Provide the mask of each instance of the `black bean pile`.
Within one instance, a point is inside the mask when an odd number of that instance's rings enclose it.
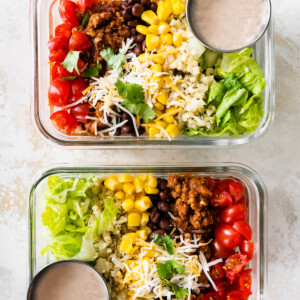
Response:
[[[131,134],[132,136],[136,136],[136,133],[133,126],[132,119],[128,113],[124,112],[123,113],[121,118],[121,122],[122,121],[128,120],[127,121],[123,126],[117,128],[115,136],[126,135]],[[140,126],[139,128],[138,126],[138,131],[140,136],[144,134],[145,132],[145,128]]]
[[[146,25],[146,23],[141,20],[141,16],[143,12],[147,10],[153,10],[156,14],[157,8],[157,4],[148,0],[123,0],[121,6],[121,12],[123,16],[127,21],[127,25],[131,28],[131,37],[136,45],[133,51],[137,56],[145,52],[146,46],[145,35],[138,33],[135,29],[137,25]]]

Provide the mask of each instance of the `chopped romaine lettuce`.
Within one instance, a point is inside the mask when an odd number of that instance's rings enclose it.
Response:
[[[207,104],[208,104],[213,101],[217,101],[218,102],[222,101],[222,100],[225,95],[227,91],[226,86],[225,88],[224,83],[220,82],[217,82],[212,85],[209,90]]]
[[[243,87],[241,83],[239,82],[238,78],[237,78],[235,73],[232,73],[225,75],[224,82],[224,84],[227,90],[229,91],[235,89],[242,89]]]
[[[243,73],[239,78],[239,82],[246,88],[255,95],[259,95],[261,94],[264,87],[265,87],[266,81],[264,77],[258,74],[252,73]]]

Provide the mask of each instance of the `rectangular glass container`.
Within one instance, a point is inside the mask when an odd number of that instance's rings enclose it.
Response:
[[[102,138],[98,137],[84,136],[69,136],[57,130],[50,119],[50,109],[48,105],[48,89],[50,81],[50,67],[48,61],[48,50],[47,43],[55,28],[61,21],[58,12],[58,0],[31,0],[31,32],[33,56],[33,82],[31,112],[34,124],[39,133],[48,141],[60,146],[79,149],[130,148],[163,148],[167,147],[178,148],[186,147],[193,148],[201,147],[206,148],[214,147],[231,146],[241,144],[245,144],[265,134],[271,126],[274,115],[275,102],[274,87],[274,75],[273,38],[272,19],[267,31],[258,43],[254,45],[254,56],[262,68],[267,82],[263,94],[265,99],[263,104],[264,114],[260,126],[251,135],[233,136],[223,135],[219,137],[208,137],[202,136],[188,137],[184,135],[180,135],[175,138],[171,142],[166,138],[155,139],[145,135],[138,138],[129,136],[107,137]]]
[[[246,188],[246,200],[248,207],[248,220],[252,228],[255,247],[253,258],[249,266],[253,269],[252,274],[252,296],[248,299],[257,300],[267,299],[267,262],[266,258],[267,252],[267,227],[266,213],[267,207],[267,193],[264,184],[260,178],[253,170],[246,166],[240,164],[224,163],[217,163],[203,164],[195,163],[191,164],[183,163],[176,164],[162,164],[116,165],[57,165],[39,173],[32,182],[28,195],[29,229],[29,260],[30,272],[29,277],[31,281],[35,274],[53,260],[49,255],[42,256],[40,253],[42,249],[46,244],[46,240],[45,229],[41,222],[41,214],[43,210],[44,201],[41,201],[47,184],[47,180],[49,176],[56,175],[66,178],[77,176],[106,175],[113,174],[132,173],[133,175],[144,174],[150,174],[159,176],[166,179],[170,173],[188,173],[201,176],[210,176],[216,178],[230,178],[242,182]]]

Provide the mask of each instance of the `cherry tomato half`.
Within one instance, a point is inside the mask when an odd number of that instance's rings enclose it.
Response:
[[[217,282],[216,285],[216,286],[218,290],[217,292],[219,296],[224,296],[226,292],[226,290],[227,282],[225,281],[219,281],[221,282]]]
[[[227,296],[226,300],[246,300],[248,299],[250,295],[247,293],[237,290],[233,291],[232,291],[227,294]]]
[[[249,224],[246,220],[238,220],[240,221],[236,221],[233,225],[234,229],[242,235],[248,240],[251,240],[252,238],[252,230]]]
[[[87,11],[87,10],[91,9],[94,4],[94,0],[79,0],[77,6],[78,4],[78,8],[83,11]]]
[[[239,247],[242,254],[247,255],[248,258],[251,259],[252,259],[254,250],[254,242],[245,240],[246,239],[243,239]]]
[[[229,184],[229,191],[235,203],[236,203],[244,196],[245,188],[240,182],[233,182]]]
[[[211,246],[212,251],[213,255],[217,258],[227,258],[235,253],[234,252],[232,249],[223,248],[225,247],[221,246],[217,240],[214,240]]]
[[[246,200],[244,196],[235,204],[239,203],[240,204],[246,205]]]
[[[238,281],[239,281],[239,286],[242,291],[252,294],[251,290],[252,280],[251,274],[252,270],[253,269],[246,269],[248,270],[244,270],[240,273]]]
[[[72,28],[73,28],[71,24],[67,22],[65,22],[59,25],[55,28],[55,36],[61,36],[67,38],[69,40],[70,37],[72,32]]]
[[[49,60],[52,62],[62,63],[65,59],[67,55],[67,53],[66,53],[60,49],[58,51],[54,53],[50,53],[49,56]]]
[[[90,41],[85,34],[79,31],[75,31],[71,36],[69,44],[69,50],[74,51],[81,51],[85,52],[88,51],[91,46],[91,42]]]
[[[211,199],[211,205],[213,206],[226,207],[232,204],[233,202],[232,198],[230,194],[224,190],[223,190],[218,189],[213,192],[213,195]]]
[[[232,224],[237,221],[246,219],[247,215],[247,210],[248,210],[246,206],[241,204],[236,204],[226,208],[226,209],[221,212],[221,216],[220,217],[223,222],[228,224]]]
[[[59,5],[59,13],[61,18],[64,22],[68,22],[74,27],[79,25],[79,24],[76,13],[77,6],[75,2],[68,0],[60,0]]]
[[[208,188],[212,191],[215,187],[216,185],[216,183],[214,179],[210,177],[205,177],[205,179],[207,183]]]
[[[55,122],[58,128],[63,130],[69,135],[74,131],[79,124],[75,118],[66,111],[64,110],[62,111],[58,111],[54,113],[50,116],[50,119]]]
[[[231,179],[224,179],[219,181],[218,181],[216,185],[217,188],[229,192],[229,184],[235,181]]]
[[[89,113],[90,104],[88,103],[83,103],[76,105],[77,106],[71,108],[70,112],[73,117],[79,122],[83,123],[87,123],[88,121],[88,119],[86,119],[86,115],[87,117]]]
[[[61,79],[65,77],[73,76],[73,74],[69,72],[59,63],[55,63],[52,69],[52,81],[56,81],[57,79]]]
[[[220,245],[222,247],[229,249],[233,249],[239,245],[241,243],[242,239],[241,234],[234,229],[233,226],[226,224],[221,224],[216,228],[215,232],[215,236],[216,240]]]
[[[225,275],[228,279],[232,280],[236,279],[238,275],[244,267],[248,264],[250,260],[246,255],[238,254],[234,254],[227,259],[224,266],[225,271]]]
[[[69,82],[65,81],[61,81],[57,80],[59,81],[52,82],[49,87],[48,93],[48,97],[50,106],[55,106],[59,107],[63,106],[67,104],[67,101],[70,90],[70,86]]]
[[[206,294],[200,299],[203,300],[222,300],[222,297],[217,294],[219,293],[215,292],[210,292]]]
[[[83,92],[89,85],[87,81],[83,79],[76,79],[70,82],[71,86],[70,95],[69,93],[68,102],[70,103],[74,102],[80,99],[84,96],[83,93]]]
[[[51,53],[55,53],[59,50],[61,50],[64,52],[68,52],[68,47],[69,47],[68,43],[68,39],[66,37],[62,36],[56,36],[52,38],[48,41],[48,48],[50,52]]]
[[[211,267],[211,275],[214,282],[216,282],[221,281],[224,277],[224,271],[221,263],[214,265]]]

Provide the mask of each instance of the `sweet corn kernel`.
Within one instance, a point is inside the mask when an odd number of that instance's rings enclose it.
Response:
[[[145,230],[140,230],[136,232],[142,240],[145,240],[143,241],[147,240],[148,236]]]
[[[151,187],[154,188],[156,188],[158,183],[156,177],[154,176],[148,176],[147,181],[147,183],[146,184]]]
[[[146,250],[145,252],[145,256],[150,258],[154,258],[156,255],[156,251],[154,250]]]
[[[159,192],[159,190],[155,188],[149,187],[151,186],[146,186],[145,188],[145,192],[148,194],[158,194]]]
[[[165,34],[169,32],[170,32],[171,27],[170,26],[167,22],[163,21],[160,21],[158,24],[158,30],[159,34]]]
[[[116,177],[114,176],[110,176],[106,178],[104,182],[105,187],[112,191],[114,191],[117,187],[119,183]]]
[[[122,205],[121,205],[124,210],[127,211],[132,210],[130,209],[134,208],[134,204],[135,205],[133,200],[131,199],[125,199],[127,200],[123,201]]]
[[[157,117],[159,117],[163,114],[162,111],[160,111],[154,108],[154,112],[155,111]],[[148,128],[147,126],[146,130]]]
[[[161,132],[160,131],[159,129],[154,127],[150,127],[149,130],[149,135],[150,137],[154,137]]]
[[[166,128],[167,125],[166,122],[165,122],[161,120],[157,120],[159,121],[155,121],[155,124],[163,128]]]
[[[120,199],[124,199],[124,194],[125,196],[124,192],[120,191],[119,191],[115,194],[115,198]]]
[[[129,212],[128,210],[128,214],[135,213],[141,214],[142,212],[135,208],[132,208]]]
[[[149,34],[149,30],[147,26],[141,25],[137,25],[136,28],[137,31],[142,34],[145,35]]]
[[[132,244],[136,244],[137,240],[138,239],[140,238],[139,234],[136,232],[137,233],[133,232],[129,232],[131,233],[125,233],[127,234],[123,235],[122,239],[124,240],[125,239],[129,239],[131,243]]]
[[[154,107],[159,110],[164,110],[164,105],[160,104],[162,103],[157,102],[153,104]]]
[[[176,112],[177,108],[173,106],[168,108],[167,107],[166,112],[171,112],[174,114],[172,115],[176,114]]]
[[[159,46],[160,41],[158,36],[151,34],[147,34],[146,37],[146,46],[148,51],[152,51]]]
[[[147,175],[141,175],[137,177],[140,179],[144,182],[146,182],[147,179]]]
[[[134,181],[133,180],[133,176],[130,174],[123,174],[119,176],[118,177],[118,181],[122,183],[126,183]]]
[[[142,230],[146,230],[146,233],[149,235],[152,231],[150,227],[146,226],[142,226],[141,228]]]
[[[119,249],[122,252],[126,252],[128,254],[132,254],[134,251],[134,249],[132,245],[131,239],[125,239],[127,238],[123,239],[122,240],[120,244]]]
[[[155,35],[158,35],[159,34],[159,30],[157,25],[150,25],[148,28],[149,32]]]
[[[161,55],[155,55],[154,57],[153,55],[152,61],[158,64],[162,64],[160,65],[164,64],[165,60],[163,56]]]
[[[173,41],[173,37],[171,33],[166,33],[168,34],[163,34],[160,36],[160,40],[162,44],[167,45],[172,45]]]
[[[147,23],[151,25],[154,25],[158,23],[158,16],[151,10],[146,10],[148,11],[144,11],[141,16],[141,19]]]
[[[160,77],[159,76],[155,76],[151,78],[150,81],[152,83],[156,85],[158,89],[162,88],[164,84],[164,80]]]
[[[173,2],[172,5],[172,13],[177,16],[184,12],[185,8],[185,5],[183,3],[182,4],[180,0],[176,0],[178,1],[171,1]]]
[[[135,202],[135,208],[142,212],[146,212],[145,211],[153,206],[151,199],[147,196],[142,197],[140,200],[139,200]]]
[[[161,21],[166,21],[172,12],[172,6],[170,1],[165,1],[167,2],[161,1],[158,4],[157,13],[158,19]]]
[[[150,67],[151,71],[155,73],[159,73],[162,72],[162,68],[160,64],[155,64]]]
[[[179,47],[181,46],[183,39],[182,34],[177,32],[176,31],[173,35],[173,42],[174,46]]]
[[[149,220],[149,214],[145,212],[142,214],[141,221],[141,226],[146,226],[148,224]]]
[[[130,213],[128,216],[128,226],[139,226],[141,221],[141,215],[137,213]]]
[[[134,260],[125,260],[124,263],[129,267],[133,265],[134,264]],[[132,291],[128,291],[128,295],[129,293],[130,292]]]
[[[143,181],[139,178],[134,178],[134,184],[136,193],[141,193],[143,190],[143,185],[144,187]]]
[[[166,94],[164,91],[160,91],[157,97],[157,101],[164,105],[168,104],[167,103],[167,99]]]
[[[163,122],[164,121],[169,124],[174,123],[174,117],[172,116],[167,116],[163,118]]]
[[[123,186],[123,190],[126,194],[130,195],[134,194],[135,190],[135,186],[131,183],[124,183]]]
[[[179,134],[179,129],[177,125],[175,124],[169,124],[166,129],[166,130],[169,134],[170,136],[174,138],[175,137]]]

